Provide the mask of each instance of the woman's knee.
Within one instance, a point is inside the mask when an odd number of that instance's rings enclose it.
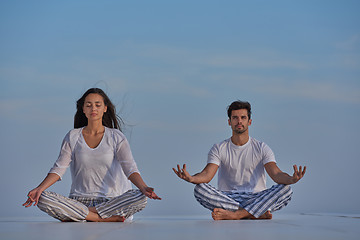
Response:
[[[125,194],[124,192],[124,195],[127,195],[134,198],[136,202],[137,201],[141,201],[146,203],[147,201],[147,197],[138,189],[130,189],[132,190],[128,190]]]
[[[114,198],[107,203],[109,203],[119,205],[128,204],[130,203],[140,205],[144,207],[147,203],[147,198],[140,190],[136,189],[132,189],[119,196]],[[106,205],[108,204],[103,204]]]
[[[40,195],[39,201],[37,205],[39,209],[43,211],[49,215],[61,221],[83,221],[89,212],[88,208],[83,204],[77,201],[63,196],[54,192],[45,191]]]
[[[45,204],[46,206],[46,202],[47,204],[49,198],[56,196],[56,193],[47,191],[43,191],[40,196],[38,202],[38,206],[37,204],[38,208],[40,203],[40,205]]]

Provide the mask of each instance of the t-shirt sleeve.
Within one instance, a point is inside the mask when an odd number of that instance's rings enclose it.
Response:
[[[58,158],[51,169],[50,169],[49,173],[54,173],[60,176],[60,180],[61,180],[63,175],[65,174],[66,170],[69,166],[71,161],[72,161],[71,156],[72,158],[72,153],[70,145],[70,131],[65,137],[62,143],[59,156]]]
[[[219,147],[216,143],[210,150],[208,154],[208,158],[207,162],[208,164],[211,163],[215,164],[219,166],[220,164],[220,152]]]
[[[130,145],[126,138],[118,133],[114,132],[115,136],[116,146],[116,157],[117,159],[120,163],[123,170],[127,178],[132,174],[136,172],[139,173],[139,171],[137,167],[137,165],[133,157],[131,150]]]
[[[275,162],[276,164],[275,156],[273,152],[269,146],[265,144],[263,144],[262,149],[263,157],[262,162],[263,160],[263,165],[264,165],[270,162]]]

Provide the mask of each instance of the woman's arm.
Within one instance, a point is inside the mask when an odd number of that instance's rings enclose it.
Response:
[[[281,171],[278,167],[275,162],[271,162],[264,165],[267,172],[273,181],[279,184],[283,184],[287,185],[294,184],[300,180],[304,175],[306,171],[306,165],[302,170],[302,166],[299,166],[299,170],[296,165],[293,166],[294,170],[294,172],[292,176],[291,176],[286,173]]]
[[[129,177],[129,180],[137,187],[138,187],[141,192],[146,196],[148,197],[148,198],[161,200],[161,198],[157,196],[155,192],[154,193],[154,188],[148,187],[143,180],[141,176],[138,172],[134,172],[136,173],[132,173]]]
[[[210,182],[215,175],[218,169],[218,165],[212,163],[208,163],[205,167],[201,172],[196,174],[192,176],[187,172],[186,168],[186,164],[184,164],[182,169],[181,170],[179,165],[177,165],[177,171],[174,167],[173,170],[178,177],[188,182],[195,184],[206,183]]]
[[[28,207],[32,206],[33,202],[35,207],[36,206],[40,197],[41,193],[52,185],[60,179],[60,176],[54,173],[49,173],[45,178],[40,184],[39,186],[29,192],[27,196],[28,197],[27,201],[23,204],[23,206]]]

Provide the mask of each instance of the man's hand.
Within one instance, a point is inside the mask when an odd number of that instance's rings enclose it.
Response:
[[[175,168],[172,168],[175,174],[180,178],[188,182],[192,183],[193,176],[192,176],[187,172],[186,168],[186,164],[184,164],[182,169],[180,169],[180,165],[178,163],[177,167],[177,171]]]
[[[306,166],[303,167],[303,170],[301,165],[300,167],[299,165],[299,170],[297,166],[298,165],[293,165],[294,172],[292,178],[292,182],[295,183],[299,181],[304,175],[306,171]]]

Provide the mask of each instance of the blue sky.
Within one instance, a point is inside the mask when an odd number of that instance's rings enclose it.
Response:
[[[57,157],[63,137],[72,127],[76,101],[89,87],[99,87],[105,90],[116,105],[126,124],[124,131],[129,140],[138,165],[145,180],[164,200],[156,202],[151,200],[142,215],[177,215],[210,214],[193,199],[193,185],[181,181],[170,170],[178,163],[187,163],[190,173],[196,173],[205,166],[208,152],[212,145],[230,137],[231,131],[227,124],[226,107],[236,99],[251,101],[253,108],[253,123],[250,129],[250,135],[265,142],[272,148],[281,169],[291,173],[293,164],[308,165],[308,172],[303,180],[294,186],[293,200],[283,212],[325,212],[360,213],[358,202],[360,195],[357,185],[360,165],[358,155],[360,111],[360,22],[359,1],[96,1],[0,1],[0,128],[1,169],[0,188],[3,197],[0,201],[1,216],[44,216],[37,208],[24,209],[20,206],[29,190],[39,184]],[[51,189],[67,196],[70,186],[70,173],[63,181],[55,184]]]

